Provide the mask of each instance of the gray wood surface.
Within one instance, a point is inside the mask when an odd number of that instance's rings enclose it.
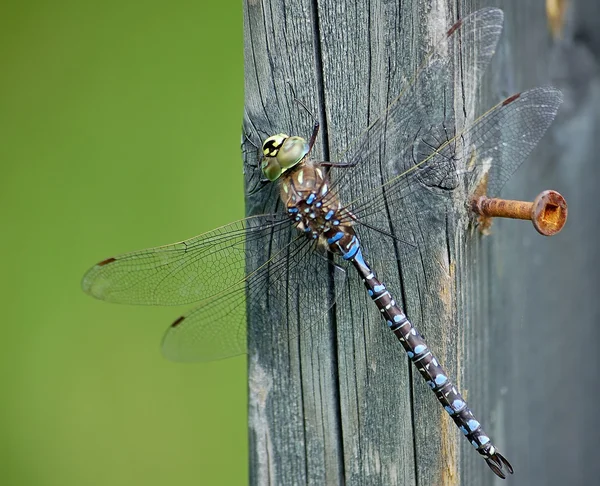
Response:
[[[364,241],[370,261],[446,367],[493,440],[516,469],[510,484],[537,485],[592,484],[600,469],[592,457],[599,424],[595,398],[598,385],[598,261],[594,191],[599,170],[594,156],[600,148],[598,116],[600,112],[598,9],[593,1],[573,0],[562,40],[553,40],[547,29],[543,3],[508,0],[495,4],[505,10],[505,28],[500,47],[484,80],[478,102],[486,108],[509,94],[539,85],[552,84],[564,90],[565,104],[543,142],[506,187],[502,195],[524,200],[550,187],[561,191],[569,201],[570,218],[562,234],[552,238],[540,237],[527,222],[496,222],[488,238],[464,229],[464,212],[459,206],[443,204],[433,190],[400,214],[382,215],[382,222],[419,248],[370,239]],[[326,322],[289,341],[278,340],[280,321],[264,325],[265,315],[249,315],[250,484],[483,485],[500,482],[466,442],[407,359],[399,343],[382,322],[351,268],[347,287]],[[404,78],[416,68],[426,47],[460,17],[485,6],[483,2],[466,1],[348,2],[271,1],[247,0],[244,4],[246,112],[244,150],[248,188],[256,184],[257,145],[267,136],[281,131],[309,137],[313,120],[294,103],[291,87],[319,118],[323,126],[313,156],[331,159],[372,122],[400,90]],[[267,189],[247,197],[248,215],[281,210],[276,191]],[[377,183],[366,171],[363,190],[371,190]],[[326,294],[316,305],[328,306]]]

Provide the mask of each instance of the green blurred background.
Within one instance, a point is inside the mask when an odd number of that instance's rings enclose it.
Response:
[[[0,485],[156,485],[243,484],[247,483],[246,364],[244,357],[201,365],[177,365],[162,359],[159,347],[163,332],[182,309],[120,306],[96,301],[80,291],[80,279],[90,265],[117,253],[181,240],[243,216],[243,185],[240,139],[243,104],[242,8],[239,0],[220,2],[88,2],[59,0],[51,2],[2,2],[0,9],[0,122],[1,284],[2,315]]]

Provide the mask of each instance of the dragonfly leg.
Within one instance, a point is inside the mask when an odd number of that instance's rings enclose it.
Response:
[[[313,127],[313,132],[309,141],[309,154],[315,142],[318,134],[320,125],[318,120],[316,118]]]
[[[313,132],[309,141],[309,149],[308,153],[310,153],[315,142],[318,134],[320,124],[316,116],[311,112],[303,101],[296,97],[294,89],[291,83],[288,80],[287,83],[289,85],[294,101],[300,105],[315,121],[313,127]]]

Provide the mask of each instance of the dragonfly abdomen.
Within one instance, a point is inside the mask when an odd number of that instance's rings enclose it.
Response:
[[[421,335],[408,319],[384,284],[378,278],[363,258],[360,243],[352,227],[347,231],[340,231],[328,239],[328,243],[340,253],[344,259],[351,261],[360,274],[370,296],[377,306],[388,326],[401,343],[408,356],[427,383],[434,392],[438,400],[468,440],[484,458],[491,469],[501,478],[505,478],[505,470],[512,474],[513,470],[511,465],[496,449],[478,421],[469,408],[466,402],[434,355]]]

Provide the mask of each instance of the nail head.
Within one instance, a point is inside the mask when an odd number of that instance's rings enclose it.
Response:
[[[553,190],[546,190],[539,194],[534,200],[531,212],[531,219],[536,230],[541,234],[547,236],[551,236],[561,231],[566,221],[568,213],[568,209],[566,201],[561,194]]]

